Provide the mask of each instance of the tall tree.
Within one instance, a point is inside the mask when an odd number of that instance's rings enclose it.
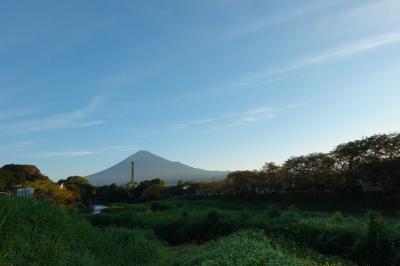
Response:
[[[9,164],[0,168],[0,185],[2,190],[7,189],[11,189],[18,185],[22,184],[29,181],[44,180],[49,180],[48,176],[43,175],[37,167],[33,165],[25,165]]]
[[[225,179],[225,183],[227,188],[232,190],[236,192],[236,193],[243,194],[248,193],[254,185],[256,177],[259,174],[255,171],[237,171],[229,173]]]
[[[284,184],[282,177],[280,174],[281,168],[280,166],[273,162],[266,162],[262,168],[261,171],[260,175],[264,177],[263,179],[264,185],[264,191],[266,192],[267,190],[277,192],[281,189],[283,188]]]
[[[68,190],[74,191],[77,196],[77,200],[82,202],[84,204],[89,204],[90,200],[93,200],[95,196],[96,192],[95,188],[92,186],[86,178],[79,176],[71,176],[67,178],[68,179],[58,181],[59,186],[60,184],[64,185]]]
[[[328,154],[318,153],[313,153],[308,155],[304,156],[293,157],[286,161],[284,165],[288,170],[290,175],[293,177],[294,183],[297,188],[302,190],[306,189],[311,191],[316,192],[323,189],[326,184],[331,181],[335,174],[334,169],[335,162],[333,157]]]

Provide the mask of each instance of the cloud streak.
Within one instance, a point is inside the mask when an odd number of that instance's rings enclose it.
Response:
[[[338,21],[342,21],[351,27],[353,25],[361,27],[370,27],[371,25],[375,26],[400,21],[399,15],[398,14],[400,6],[400,2],[397,0],[377,0],[357,7],[345,12],[341,14],[342,18]],[[336,18],[336,26],[338,20]]]
[[[209,133],[226,129],[250,125],[259,122],[270,120],[278,117],[281,113],[302,107],[310,104],[315,101],[314,97],[309,99],[307,99],[282,106],[278,107],[260,106],[253,108],[248,109],[241,112],[229,113],[221,114],[212,118],[194,120],[190,122],[179,125],[185,125],[184,127],[180,128],[175,127],[175,129],[182,130],[191,127],[200,126],[202,127],[201,132],[205,133]],[[195,123],[195,121],[201,121],[204,123]]]
[[[387,45],[400,43],[400,32],[393,32],[372,37],[352,42],[326,52],[308,57],[297,61],[282,67],[271,68],[261,72],[250,74],[235,82],[229,87],[241,87],[250,86],[259,81],[278,75],[288,73],[293,71],[326,63],[342,59],[350,58],[350,57],[370,51],[380,48]]]
[[[96,153],[94,151],[86,150],[79,150],[77,151],[57,151],[45,152],[37,153],[32,155],[33,158],[44,158],[63,157],[77,157],[89,155]]]
[[[65,157],[80,157],[107,152],[114,151],[126,152],[136,150],[137,148],[131,145],[117,145],[113,146],[109,146],[93,149],[71,150],[53,151],[49,151],[32,154],[30,157],[35,158],[44,158]]]
[[[98,106],[103,102],[103,98],[97,97],[90,102],[85,106],[75,111],[46,117],[28,121],[17,122],[11,123],[5,123],[0,126],[0,130],[5,133],[16,134],[36,132],[40,131],[60,129],[67,128],[79,128],[96,126],[105,123],[101,120],[88,121],[84,119],[86,117],[98,108]]]
[[[309,101],[300,102],[284,106],[279,108],[265,107],[265,106],[249,109],[242,112],[230,113],[225,114],[221,114],[211,118],[198,119],[184,123],[174,125],[174,129],[181,130],[188,129],[192,127],[201,127],[201,132],[205,133],[209,133],[225,129],[232,128],[249,125],[255,123],[272,119],[277,117],[279,113],[284,111],[293,109],[298,108],[309,103],[314,100],[307,100]]]
[[[234,41],[249,35],[259,33],[273,27],[298,20],[299,20],[305,17],[322,11],[338,4],[338,1],[323,1],[315,2],[315,1],[310,4],[305,5],[304,3],[287,8],[282,8],[282,12],[276,14],[266,14],[262,17],[256,18],[251,17],[248,21],[240,20],[240,24],[238,24],[234,27],[224,29],[224,33],[220,33],[222,43]]]
[[[249,125],[258,122],[272,119],[277,116],[278,110],[273,108],[267,107],[256,108],[250,109],[240,113],[233,114],[227,119],[226,119],[220,123],[211,125],[203,131],[207,133],[213,132],[225,129],[232,128]]]

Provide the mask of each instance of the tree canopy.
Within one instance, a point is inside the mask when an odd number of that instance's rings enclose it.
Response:
[[[26,182],[30,182],[38,180],[49,180],[48,176],[43,175],[37,167],[33,165],[25,165],[9,164],[0,168],[0,190],[6,190],[14,188],[16,186],[24,184]]]

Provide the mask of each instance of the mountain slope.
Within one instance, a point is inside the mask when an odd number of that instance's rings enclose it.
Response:
[[[170,161],[146,151],[139,151],[121,162],[103,171],[87,176],[87,177],[92,184],[97,186],[114,183],[119,184],[125,184],[129,182],[131,170],[131,161],[135,161],[135,168],[136,182],[139,182],[155,178],[160,178],[164,180],[169,184],[175,184],[178,180],[187,181],[192,180],[194,181],[216,179],[221,179],[225,177],[228,172],[224,171],[209,171],[191,167],[178,162],[174,162]]]

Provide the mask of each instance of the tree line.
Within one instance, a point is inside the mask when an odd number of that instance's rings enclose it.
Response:
[[[119,185],[113,184],[94,188],[85,177],[73,176],[54,183],[36,167],[31,165],[6,165],[0,168],[0,191],[5,191],[23,185],[35,188],[45,196],[57,202],[66,204],[77,203],[87,205],[93,200],[108,202],[133,202],[160,199],[165,197],[190,195],[241,194],[298,192],[316,193],[321,192],[361,192],[363,183],[378,187],[387,193],[400,194],[400,133],[375,135],[339,145],[330,152],[326,153],[314,153],[289,158],[282,165],[272,162],[266,162],[260,170],[231,172],[222,180],[206,182],[184,182],[180,181],[174,186],[166,186],[165,182],[158,178],[141,182],[135,188],[131,188],[127,185]]]
[[[319,192],[358,192],[362,190],[362,185],[367,184],[371,187],[379,188],[388,193],[400,193],[400,134],[394,133],[392,134],[381,134],[352,141],[339,145],[329,153],[315,153],[299,156],[293,156],[280,165],[273,162],[267,162],[260,170],[250,171],[237,171],[229,173],[225,179],[221,181],[196,184],[199,191],[211,193],[224,193],[228,192],[240,194],[247,193],[265,193],[298,191],[314,193]]]
[[[125,188],[126,199],[130,195],[130,200],[135,201],[153,200],[171,196],[204,195],[218,195],[233,194],[237,195],[267,193],[302,192],[309,193],[332,192],[344,192],[357,193],[363,191],[363,185],[366,185],[366,189],[377,189],[387,193],[400,194],[400,133],[380,134],[341,144],[328,153],[313,153],[305,155],[291,157],[281,164],[273,162],[266,162],[260,170],[231,172],[222,180],[206,182],[184,182],[180,181],[174,186],[167,187],[161,179],[157,179],[141,182],[138,187],[129,193],[129,189]],[[125,191],[121,186],[120,190]]]
[[[95,188],[90,184],[88,180],[83,177],[77,176],[73,176],[54,182],[47,176],[42,174],[40,170],[35,165],[25,165],[9,164],[0,168],[0,191],[6,192],[8,191],[13,192],[20,187],[30,187],[35,189],[35,196],[39,198],[45,198],[55,203],[63,205],[76,205],[79,207],[83,207],[89,205],[90,201],[95,197]]]

